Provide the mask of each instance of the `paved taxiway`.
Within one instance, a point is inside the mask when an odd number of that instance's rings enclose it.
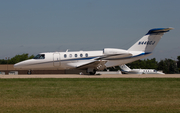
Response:
[[[69,74],[51,74],[35,75],[31,74],[33,75],[0,75],[0,78],[180,78],[180,74],[167,74],[163,75],[157,74],[145,74],[141,75],[133,74],[124,74],[120,75],[122,74],[116,75],[85,75]]]

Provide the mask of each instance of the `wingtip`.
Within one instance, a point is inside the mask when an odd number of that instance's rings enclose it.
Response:
[[[174,28],[173,27],[169,27],[169,30],[173,30]]]

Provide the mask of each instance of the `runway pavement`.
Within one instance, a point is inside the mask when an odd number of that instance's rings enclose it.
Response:
[[[144,74],[140,75],[136,74],[121,74],[105,75],[86,75],[70,74],[45,74],[41,75],[39,74],[35,75],[31,74],[33,75],[0,75],[0,77],[1,79],[6,78],[180,78],[180,74],[167,74],[163,75],[157,74]]]

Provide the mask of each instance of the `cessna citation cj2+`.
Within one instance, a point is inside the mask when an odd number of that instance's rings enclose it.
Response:
[[[60,70],[71,69],[79,69],[86,70],[90,74],[95,74],[97,70],[103,70],[109,67],[117,66],[125,64],[141,59],[150,55],[151,55],[153,50],[163,35],[165,33],[174,28],[155,28],[157,29],[152,29],[144,36],[132,46],[127,50],[112,48],[104,48],[104,50],[100,51],[81,51],[67,52],[69,51],[63,52],[59,52],[41,53],[36,56],[32,59],[23,61],[18,63],[14,65],[15,68],[26,69],[30,70],[43,68],[55,68]]]

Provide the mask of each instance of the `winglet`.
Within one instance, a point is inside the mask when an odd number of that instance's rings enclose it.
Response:
[[[173,29],[175,29],[170,27],[168,28],[157,28],[149,30],[149,32],[145,35],[148,35],[158,33],[163,33],[168,32]]]

